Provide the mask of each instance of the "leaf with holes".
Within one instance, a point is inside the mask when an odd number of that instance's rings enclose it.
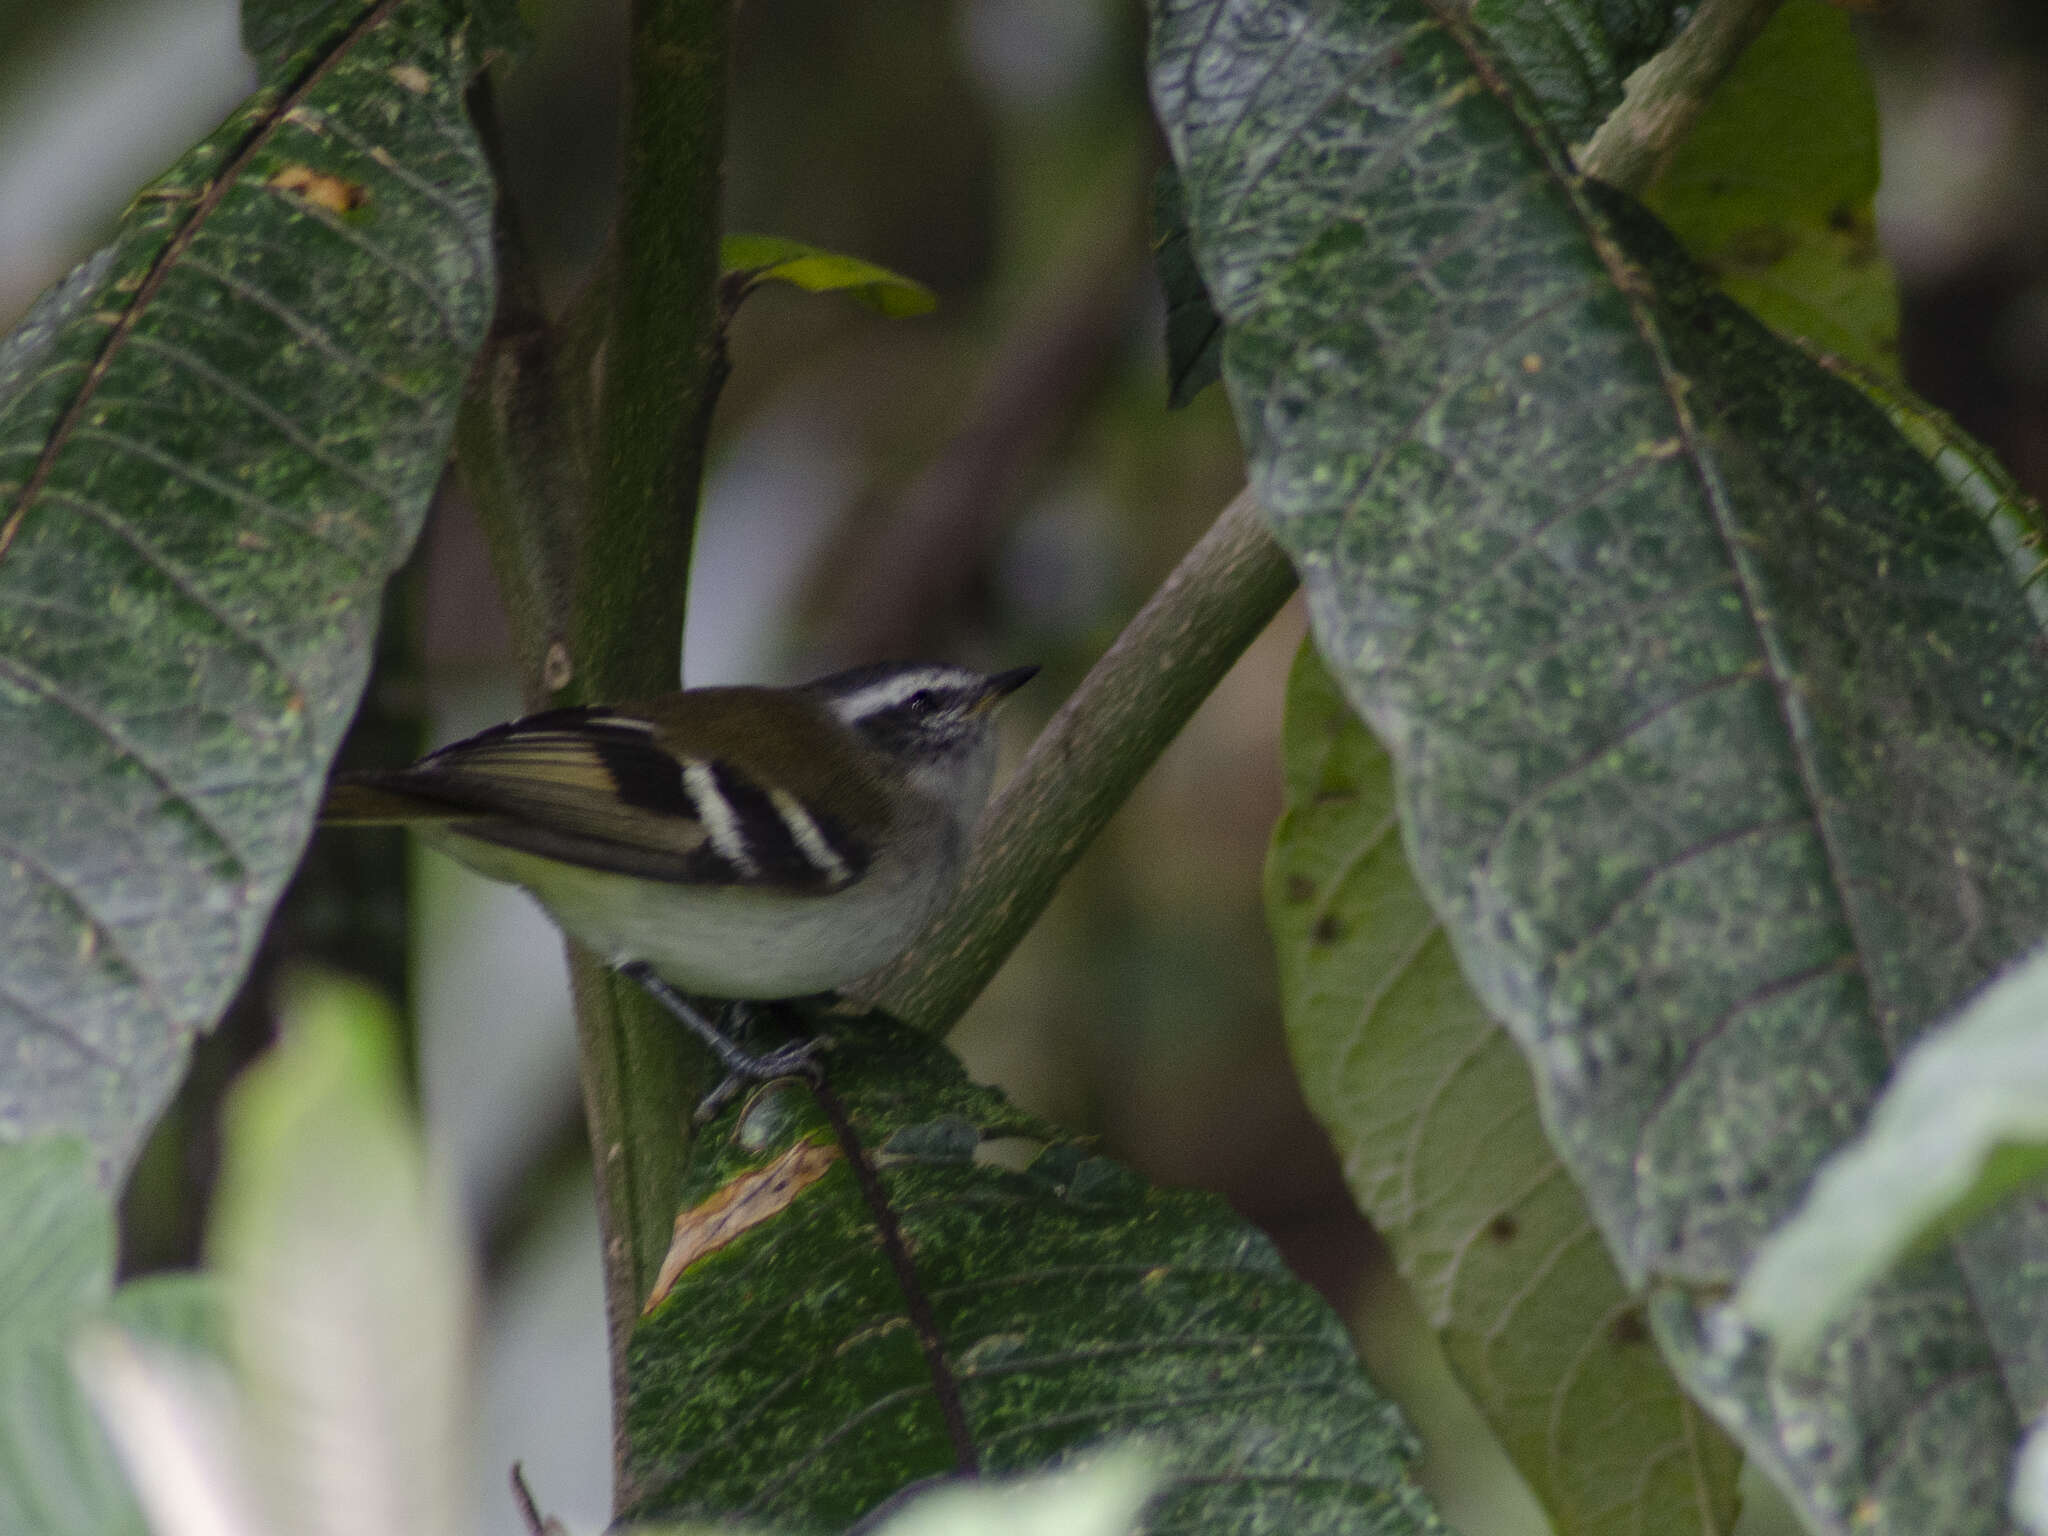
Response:
[[[262,88],[226,124],[137,197],[112,242],[49,292],[0,348],[0,933],[1,1136],[71,1129],[93,1143],[105,1178],[117,1175],[176,1082],[189,1044],[229,997],[306,838],[323,774],[362,687],[383,582],[409,549],[442,465],[459,391],[491,311],[490,182],[461,103],[474,60],[463,7],[449,0],[262,7]]]
[[[1720,1303],[1826,1155],[1861,1123],[1899,1052],[2048,926],[2048,685],[2039,625],[1986,521],[1862,398],[1714,292],[1663,230],[1631,203],[1584,186],[1468,25],[1416,0],[1240,8],[1214,0],[1163,0],[1156,10],[1152,87],[1183,182],[1196,257],[1226,330],[1225,370],[1260,501],[1302,573],[1320,653],[1393,759],[1409,861],[1478,996],[1529,1058],[1546,1127],[1681,1377],[1825,1532],[1996,1532],[2019,1430],[2048,1402],[2048,1315],[2028,1278],[2048,1266],[2048,1203],[2009,1207],[1877,1287],[1810,1359],[1781,1360]]]
[[[1391,765],[1305,645],[1288,684],[1285,800],[1266,869],[1266,906],[1275,941],[1287,1030],[1306,1098],[1331,1137],[1360,1207],[1387,1241],[1458,1376],[1536,1493],[1559,1536],[1727,1533],[1734,1521],[1740,1454],[1684,1396],[1662,1362],[1581,1198],[1543,1134],[1527,1065],[1466,987],[1445,935],[1411,876],[1401,849]]]
[[[626,1514],[635,1519],[721,1519],[796,1530],[842,1529],[911,1485],[973,1466],[990,1475],[1035,1469],[1109,1440],[1140,1435],[1164,1472],[1145,1530],[1425,1532],[1441,1529],[1405,1470],[1415,1445],[1397,1415],[1364,1378],[1340,1320],[1281,1265],[1269,1243],[1211,1196],[1161,1191],[968,1081],[944,1048],[880,1015],[868,1016],[830,1057],[831,1088],[847,1119],[835,1123],[797,1082],[770,1085],[709,1129],[683,1202],[669,1275],[634,1333],[627,1359]],[[869,1155],[848,1157],[847,1123]]]

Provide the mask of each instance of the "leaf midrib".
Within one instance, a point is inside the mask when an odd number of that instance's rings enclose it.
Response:
[[[1585,196],[1584,180],[1564,158],[1550,135],[1517,109],[1514,93],[1462,20],[1445,9],[1442,0],[1424,0],[1550,175],[1623,304],[1656,369],[1658,381],[1676,420],[1684,457],[1696,477],[1732,571],[1745,616],[1760,645],[1779,718],[1784,726],[1800,788],[1828,872],[1830,892],[1847,928],[1855,972],[1863,982],[1869,1025],[1876,1033],[1888,1063],[1895,1066],[1901,1052],[1878,1001],[1868,957],[1870,948],[1858,904],[1850,898],[1843,854],[1826,814],[1815,767],[1810,718],[1795,698],[1792,669],[1775,632],[1765,622],[1759,582],[1735,526],[1731,499],[1685,398],[1684,381],[1672,363],[1638,277],[1602,225]],[[2024,1411],[1997,1350],[1989,1353],[2007,1407],[2015,1422],[2024,1422]],[[1958,1253],[1956,1276],[1979,1327],[1990,1333],[1981,1301]]]

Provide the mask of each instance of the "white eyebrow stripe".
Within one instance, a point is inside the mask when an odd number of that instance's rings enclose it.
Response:
[[[771,802],[789,830],[798,848],[809,863],[837,885],[850,881],[852,872],[845,861],[832,846],[815,820],[795,797],[781,787],[772,787],[769,791]]]
[[[684,785],[703,822],[714,850],[748,878],[758,875],[758,867],[747,845],[733,806],[717,785],[711,765],[697,760],[687,760],[682,769]]]
[[[960,674],[933,669],[901,674],[879,681],[832,701],[842,719],[857,720],[902,703],[919,690],[957,688],[961,685]]]

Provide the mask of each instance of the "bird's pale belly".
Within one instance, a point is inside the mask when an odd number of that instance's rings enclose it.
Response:
[[[715,889],[650,881],[562,863],[450,832],[429,833],[430,843],[488,878],[546,892],[543,904],[566,933],[613,964],[644,960],[673,985],[688,993],[718,998],[757,999],[796,997],[835,989],[883,966],[904,950],[944,900],[952,871],[942,866],[915,880],[877,868],[851,890],[802,898],[741,887]]]

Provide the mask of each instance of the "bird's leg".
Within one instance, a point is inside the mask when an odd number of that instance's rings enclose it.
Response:
[[[694,1116],[700,1124],[714,1116],[744,1084],[791,1075],[817,1076],[815,1059],[826,1043],[820,1038],[793,1041],[763,1053],[748,1052],[706,1018],[683,996],[645,962],[631,961],[617,967],[619,973],[640,986],[714,1054],[727,1076],[698,1106]]]

